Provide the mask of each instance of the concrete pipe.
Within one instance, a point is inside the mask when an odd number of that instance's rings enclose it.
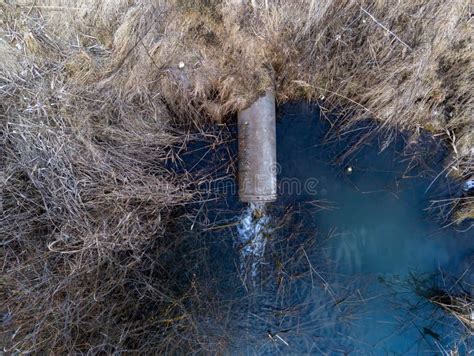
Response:
[[[276,115],[274,90],[269,90],[265,95],[261,97],[248,108],[238,113],[239,168],[239,197],[242,202],[252,203],[265,202],[271,202],[277,200],[277,183],[276,138],[275,119]]]

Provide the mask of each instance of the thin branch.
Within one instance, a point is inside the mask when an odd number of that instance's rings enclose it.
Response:
[[[413,50],[411,46],[410,46],[399,37],[393,32],[388,28],[378,21],[374,16],[364,9],[365,8],[360,7],[360,9],[372,19],[375,23],[381,27],[390,34],[409,50]]]

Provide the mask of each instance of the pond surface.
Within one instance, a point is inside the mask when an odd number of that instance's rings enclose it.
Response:
[[[233,354],[441,354],[458,346],[463,354],[472,346],[472,340],[464,335],[462,325],[419,295],[421,286],[448,284],[463,274],[465,283],[473,284],[474,229],[469,230],[469,225],[457,226],[449,223],[450,206],[444,199],[460,196],[460,186],[447,178],[443,171],[446,150],[441,143],[427,135],[415,142],[399,132],[393,132],[388,145],[386,129],[376,133],[377,123],[366,121],[341,131],[336,116],[324,117],[316,105],[300,104],[283,105],[278,109],[277,132],[277,157],[279,165],[279,199],[267,208],[264,217],[254,218],[248,207],[238,201],[234,176],[228,167],[236,158],[235,128],[231,128],[218,147],[202,138],[184,155],[187,167],[194,174],[214,177],[214,182],[207,189],[207,199],[195,207],[196,217],[188,224],[206,246],[210,268],[201,277],[213,279],[222,310],[219,320],[202,318],[207,332],[226,336],[228,353]],[[249,231],[258,236],[258,252],[249,251]]]

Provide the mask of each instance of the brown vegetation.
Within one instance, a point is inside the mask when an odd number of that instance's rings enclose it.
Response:
[[[471,273],[472,271],[472,258],[467,262],[468,266],[464,272],[458,276],[453,276],[447,275],[441,271],[436,275],[425,279],[413,276],[411,281],[416,292],[420,296],[427,299],[431,303],[440,308],[448,314],[454,317],[465,329],[465,333],[467,337],[474,335],[474,299],[472,293]]]
[[[438,295],[431,298],[431,302],[439,306],[444,309],[451,314],[457,319],[464,325],[471,335],[474,334],[474,301],[471,295],[466,293],[466,294],[460,296],[444,295]]]
[[[468,178],[473,172],[472,70],[471,9],[467,0],[437,1],[254,1],[243,9],[233,2],[205,1],[87,0],[1,1],[0,6],[1,35],[0,42],[0,118],[2,125],[2,286],[1,299],[4,310],[3,340],[9,350],[106,353],[125,347],[135,350],[190,350],[202,341],[186,303],[195,292],[174,282],[178,275],[162,271],[150,282],[150,264],[167,267],[162,256],[178,242],[170,227],[175,208],[196,198],[188,176],[167,171],[165,161],[177,159],[172,148],[186,144],[187,128],[200,129],[203,122],[225,120],[229,114],[243,108],[275,79],[279,101],[298,99],[318,100],[325,109],[342,108],[355,119],[370,116],[383,121],[388,140],[399,127],[416,133],[424,128],[445,139],[454,152],[445,172]],[[145,322],[139,317],[137,298],[156,301],[156,313]],[[459,211],[472,218],[473,200],[463,199]],[[131,281],[140,281],[140,287],[129,288]],[[193,336],[176,341],[175,335]]]

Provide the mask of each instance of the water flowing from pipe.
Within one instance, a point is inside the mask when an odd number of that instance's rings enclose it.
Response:
[[[269,235],[271,231],[270,226],[270,217],[267,213],[265,203],[251,203],[241,216],[237,227],[238,237],[237,243],[240,249],[240,265],[242,278],[244,282],[255,286],[257,277],[259,272],[259,267],[263,261],[266,246]]]

